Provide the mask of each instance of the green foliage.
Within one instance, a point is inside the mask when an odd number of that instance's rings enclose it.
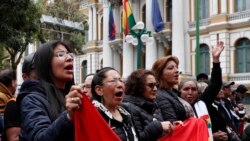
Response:
[[[23,54],[27,47],[29,43],[36,41],[46,42],[47,40],[56,39],[70,40],[74,41],[75,46],[77,51],[80,51],[84,43],[83,41],[84,37],[84,31],[74,30],[64,27],[57,27],[53,25],[41,25],[40,19],[42,14],[48,15],[55,16],[62,19],[70,20],[76,22],[83,22],[86,18],[78,10],[81,0],[57,0],[53,3],[48,4],[48,0],[35,0],[37,2],[33,4],[34,0],[3,0],[0,5],[0,49],[4,50],[8,53],[0,54],[1,63],[0,61],[0,67],[4,66],[7,63],[11,62],[10,66],[15,70],[21,59]],[[8,56],[6,60],[6,56]]]
[[[2,69],[10,66],[9,65],[6,61],[3,60],[6,60],[8,57],[8,55],[6,55],[6,51],[4,49],[1,45],[0,43],[0,69]]]
[[[81,2],[81,0],[55,0],[54,3],[47,4],[44,14],[47,15],[59,18],[66,20],[83,23],[84,27],[82,31],[65,27],[63,27],[52,25],[46,24],[42,25],[42,32],[40,40],[48,40],[55,39],[68,40],[72,42],[73,46],[78,53],[81,53],[81,49],[84,44],[85,44],[84,39],[84,30],[89,30],[85,21],[87,18],[79,11],[79,7]]]
[[[48,5],[47,4],[46,12],[47,14],[52,16],[57,17],[64,19],[73,21],[77,22],[81,22],[85,20],[86,18],[81,12],[80,14],[79,8],[79,4],[80,4],[82,0],[55,0],[55,2]]]
[[[79,34],[73,34],[70,39],[74,44],[75,49],[80,53],[82,53],[81,48],[82,50],[82,46],[84,43],[84,35],[81,33],[77,33]]]
[[[11,64],[12,69],[16,69],[18,63],[19,63],[23,53],[26,49],[29,43],[33,41],[39,32],[40,28],[40,26],[41,8],[40,8],[30,0],[5,0],[7,1],[2,1],[0,7],[0,39],[1,47],[3,47],[6,49],[10,56]]]

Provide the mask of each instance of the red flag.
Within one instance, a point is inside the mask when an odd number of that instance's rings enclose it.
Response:
[[[75,112],[74,117],[75,138],[75,141],[121,141],[121,140],[115,132],[113,131],[102,117],[98,111],[93,105],[87,97],[86,95],[83,95],[82,101],[82,105],[80,109]]]
[[[167,135],[158,140],[159,141],[208,141],[209,137],[208,130],[206,123],[203,119],[197,118],[189,118],[183,122],[183,126],[181,125],[177,125],[174,129],[173,133],[171,135]]]

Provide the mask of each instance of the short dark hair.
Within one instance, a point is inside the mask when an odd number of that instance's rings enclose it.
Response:
[[[245,85],[239,85],[236,90],[238,92],[242,94],[243,94],[248,91],[248,90]]]
[[[103,85],[103,80],[107,77],[106,74],[107,72],[111,70],[115,70],[116,71],[114,68],[110,67],[105,67],[97,71],[93,78],[91,85],[91,92],[93,96],[93,99],[98,101],[101,102],[101,96],[100,96],[96,93],[95,88],[97,85],[101,85],[99,86]]]
[[[0,70],[0,82],[6,86],[7,86],[11,85],[13,80],[16,80],[16,71],[11,68],[8,68]]]
[[[208,75],[205,73],[201,73],[196,76],[196,80],[198,81],[202,78],[206,78],[204,79],[208,80]]]
[[[152,71],[143,69],[138,69],[140,70],[133,71],[128,77],[126,81],[125,88],[125,92],[127,95],[142,96],[143,96],[143,94],[145,90],[146,81],[146,77],[149,75],[151,75],[155,77]]]

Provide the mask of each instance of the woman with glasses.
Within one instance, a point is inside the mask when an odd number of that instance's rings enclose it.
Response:
[[[107,67],[98,71],[94,76],[91,86],[91,90],[93,97],[93,102],[92,102],[94,105],[99,111],[102,116],[109,125],[114,132],[119,136],[122,141],[136,141],[138,140],[136,132],[132,122],[130,114],[123,108],[120,106],[122,103],[124,95],[124,84],[119,73],[114,69],[109,67]]]
[[[74,139],[73,117],[74,111],[80,108],[81,104],[82,92],[82,88],[79,86],[73,85],[74,81],[73,76],[73,55],[70,48],[64,42],[60,41],[51,41],[44,44],[37,50],[34,60],[36,75],[38,80],[31,80],[25,81],[23,85],[27,85],[27,89],[20,89],[21,96],[20,94],[17,101],[20,105],[21,115],[21,132],[22,140],[29,141],[73,141]]]
[[[94,100],[93,99],[93,97],[91,91],[91,86],[92,80],[94,76],[94,74],[88,74],[85,79],[83,84],[80,84],[80,85],[82,88],[83,89],[83,93],[87,96],[90,101]]]
[[[197,82],[195,79],[185,79],[181,81],[178,88],[180,92],[180,96],[189,103],[193,107],[195,115],[194,116],[198,118],[201,118],[207,121],[208,128],[210,139],[210,141],[217,140],[227,140],[228,138],[226,131],[226,128],[223,129],[223,122],[218,123],[214,122],[214,119],[212,112],[208,113],[211,106],[212,108],[212,104],[216,98],[217,95],[220,91],[222,83],[222,75],[220,65],[220,55],[224,48],[224,43],[222,42],[218,42],[216,46],[212,48],[213,68],[212,67],[211,77],[209,85],[205,88],[204,92],[199,95],[198,87]],[[216,120],[220,115],[216,114]],[[212,118],[212,125],[211,126],[211,121],[210,116]],[[220,125],[219,129],[218,130],[218,125]],[[212,132],[212,126],[213,128],[213,135]],[[212,114],[212,117],[210,115],[210,113]]]
[[[133,72],[131,74],[126,81],[125,90],[126,96],[125,94],[124,102],[123,106],[129,111],[132,117],[135,126],[139,134],[139,136],[140,140],[149,141],[155,141],[164,135],[172,132],[172,124],[168,121],[163,121],[163,119],[160,110],[157,106],[155,101],[156,97],[156,93],[158,85],[158,83],[157,83],[154,75],[151,71],[147,70],[140,69]]]

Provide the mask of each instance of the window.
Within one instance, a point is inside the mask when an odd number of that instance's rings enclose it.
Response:
[[[87,75],[87,61],[85,59],[82,63],[82,73],[81,77],[82,75],[81,79],[82,77],[82,81],[83,83],[85,78]]]
[[[100,39],[103,40],[103,17],[101,19],[100,26],[101,30],[100,28]]]
[[[200,19],[204,19],[209,18],[209,0],[200,0]]]
[[[172,0],[167,0],[166,3],[166,22],[172,22]]]
[[[246,38],[242,38],[244,39],[240,39],[236,44],[236,50],[235,54],[236,62],[235,68],[236,66],[236,73],[243,73],[250,72],[250,54],[249,56],[250,52],[250,40]]]
[[[244,11],[250,9],[250,0],[235,0],[235,8],[236,12]]]
[[[200,72],[203,72],[207,74],[210,74],[210,58],[209,49],[208,45],[204,44],[201,44],[200,47]]]
[[[144,5],[142,9],[142,20],[145,25],[146,23],[146,5]]]

